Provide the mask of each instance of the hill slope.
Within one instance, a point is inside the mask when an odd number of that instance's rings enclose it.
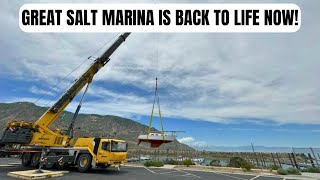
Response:
[[[90,137],[95,137],[102,136],[107,137],[114,132],[118,133],[117,134],[117,138],[126,140],[129,144],[129,149],[138,148],[137,143],[137,138],[140,132],[146,132],[148,127],[132,120],[110,115],[104,116],[93,114],[79,114],[76,121],[75,130],[75,134],[76,138],[85,136]],[[21,120],[33,122],[37,120],[48,108],[36,106],[35,104],[24,102],[18,102],[16,103],[0,103],[0,126],[1,136],[4,129],[8,120]],[[74,113],[64,111],[60,117],[52,124],[51,129],[56,129],[58,128],[67,129],[72,118]],[[159,149],[163,149],[170,148],[168,149],[187,150],[194,150],[194,149],[184,144],[182,144],[177,141],[162,145]],[[146,144],[142,144],[141,148],[148,148]],[[153,131],[157,131],[155,128]]]

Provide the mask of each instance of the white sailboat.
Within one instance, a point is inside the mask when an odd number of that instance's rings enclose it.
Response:
[[[138,144],[140,144],[142,142],[147,142],[151,144],[151,147],[159,147],[161,144],[166,143],[173,142],[176,138],[176,136],[174,135],[170,135],[159,133],[149,133],[149,135],[139,135],[138,138]]]

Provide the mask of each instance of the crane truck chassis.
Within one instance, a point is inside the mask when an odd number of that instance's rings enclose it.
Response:
[[[23,166],[41,167],[43,166],[48,169],[55,168],[62,169],[68,166],[76,166],[80,172],[84,172],[88,170],[92,167],[106,168],[110,166],[121,167],[127,159],[127,145],[126,141],[110,138],[93,137],[89,138],[78,138],[74,144],[73,133],[74,124],[89,86],[95,74],[110,61],[110,57],[113,53],[126,39],[131,33],[122,33],[114,42],[100,57],[95,60],[92,64],[64,93],[36,122],[13,121],[9,121],[3,135],[0,139],[0,154],[11,154],[20,155]],[[87,85],[74,115],[68,129],[64,131],[60,129],[52,130],[49,127],[59,116],[85,85]],[[12,148],[14,146],[19,148]]]
[[[70,166],[76,166],[80,172],[84,172],[88,170],[92,167],[105,168],[112,166],[120,168],[122,166],[123,166],[127,157],[127,144],[125,141],[113,139],[93,138],[79,138],[76,143],[73,147],[49,147],[45,148],[37,147],[30,147],[26,148],[21,151],[21,160],[23,166],[28,166],[35,167],[43,166],[48,169],[56,168],[57,169],[64,169]]]

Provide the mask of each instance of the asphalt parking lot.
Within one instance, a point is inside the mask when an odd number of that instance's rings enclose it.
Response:
[[[80,180],[84,179],[95,180],[107,179],[118,180],[128,179],[151,180],[164,180],[162,179],[171,180],[183,180],[188,179],[192,180],[203,179],[226,180],[281,180],[284,178],[276,177],[266,177],[250,175],[236,174],[232,174],[213,172],[189,171],[186,170],[172,169],[154,168],[136,167],[124,167],[119,171],[113,168],[107,169],[93,169],[86,173],[81,173],[77,172],[76,168],[70,168],[69,170],[70,172],[61,177],[53,178],[59,180]],[[1,166],[0,169],[0,180],[4,179],[13,180],[17,178],[8,177],[7,173],[12,171],[27,170],[31,168],[26,168],[20,165],[15,164],[15,165],[9,167]],[[0,164],[5,165],[5,164],[16,163],[17,160],[4,159],[0,159]]]

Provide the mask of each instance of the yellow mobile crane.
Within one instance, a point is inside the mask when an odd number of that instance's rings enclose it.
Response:
[[[112,165],[119,166],[123,164],[127,157],[127,144],[125,141],[121,140],[106,138],[78,138],[73,145],[73,130],[75,121],[80,109],[85,96],[94,76],[105,64],[109,62],[110,58],[109,58],[113,53],[126,39],[131,33],[123,33],[118,38],[100,57],[96,59],[92,65],[77,79],[55,103],[52,107],[50,107],[35,123],[20,121],[21,122],[11,121],[7,123],[7,127],[0,141],[0,146],[2,151],[11,153],[15,152],[21,154],[22,161],[22,165],[35,167],[39,165],[43,153],[46,158],[45,168],[53,168],[53,166],[60,168],[62,168],[67,165],[77,166],[78,170],[81,172],[85,172],[93,166],[98,167],[108,167]],[[54,131],[49,128],[51,124],[55,121],[84,86],[86,87],[72,120],[68,129],[63,131],[59,129]],[[28,148],[12,151],[5,148],[10,144],[19,144],[22,146]]]

